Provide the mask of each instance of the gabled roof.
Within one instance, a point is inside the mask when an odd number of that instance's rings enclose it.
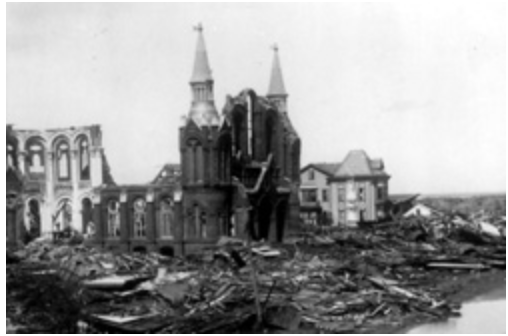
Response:
[[[162,185],[175,185],[180,182],[181,174],[181,166],[178,164],[165,164],[151,184]]]
[[[342,163],[337,171],[335,172],[334,177],[360,177],[383,176],[388,177],[384,170],[384,165],[383,161],[379,159],[371,160],[368,156],[364,150],[351,150],[348,154]]]
[[[330,177],[334,175],[337,171],[341,164],[342,163],[336,162],[334,163],[311,163],[302,168],[300,171],[302,173],[310,168],[313,168],[317,170]]]

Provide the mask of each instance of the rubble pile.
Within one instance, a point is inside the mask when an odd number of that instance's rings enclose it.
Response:
[[[505,236],[472,221],[452,217],[428,220],[415,219],[354,230],[340,229],[321,234],[316,231],[293,237],[282,245],[255,244],[249,248],[245,242],[229,238],[222,238],[215,248],[193,258],[167,258],[154,254],[124,254],[106,253],[82,246],[54,245],[48,242],[36,242],[11,255],[12,264],[8,265],[8,317],[13,324],[30,326],[31,330],[50,332],[113,333],[220,333],[298,331],[337,333],[366,333],[382,325],[397,325],[404,317],[418,315],[439,319],[458,314],[459,305],[449,301],[439,286],[440,282],[466,272],[478,272],[505,268]],[[262,319],[257,315],[256,302],[261,306]]]

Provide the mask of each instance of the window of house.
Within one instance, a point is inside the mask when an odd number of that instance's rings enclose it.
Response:
[[[310,169],[308,173],[308,180],[315,180],[315,173],[313,169]]]
[[[57,145],[56,154],[57,172],[57,176],[59,181],[66,181],[70,180],[71,176],[70,165],[70,148],[68,143],[62,141]]]
[[[160,216],[160,229],[159,227],[161,237],[169,238],[173,237],[174,210],[172,199],[166,198],[161,201]]]
[[[365,191],[364,187],[359,187],[358,190],[358,200],[360,201],[364,201],[365,199]]]
[[[382,186],[378,186],[377,191],[377,196],[378,200],[383,200],[384,198],[384,188]]]
[[[313,189],[310,189],[306,190],[302,190],[302,201],[308,203],[312,203],[317,202],[317,190]]]
[[[345,190],[344,186],[339,186],[338,191],[338,201],[340,202],[344,202],[345,200]]]
[[[114,200],[110,200],[108,204],[108,216],[107,220],[108,226],[108,230],[107,235],[111,238],[115,238],[120,237],[120,205],[118,201]]]
[[[339,213],[339,223],[340,223],[344,224],[346,221],[346,214],[345,210],[340,210]]]
[[[328,191],[327,189],[323,189],[322,192],[322,201],[324,202],[328,202]]]
[[[138,199],[134,202],[134,236],[137,238],[145,238],[146,236],[146,203],[142,198]]]

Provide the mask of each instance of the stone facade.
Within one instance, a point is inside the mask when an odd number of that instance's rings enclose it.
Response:
[[[7,190],[12,196],[16,191],[23,209],[21,217],[22,227],[18,227],[18,232],[30,232],[32,236],[50,235],[61,231],[67,228],[76,230],[84,233],[87,225],[92,219],[93,190],[105,183],[114,183],[109,175],[109,171],[103,151],[101,130],[99,126],[94,126],[71,128],[43,130],[25,130],[15,129],[11,126],[7,126],[7,183],[13,185],[20,184],[17,191],[12,188]],[[15,225],[9,220],[7,225]],[[16,239],[21,240],[20,235]]]

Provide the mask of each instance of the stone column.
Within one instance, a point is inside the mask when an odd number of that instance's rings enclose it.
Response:
[[[105,232],[104,228],[104,224],[102,218],[102,209],[101,198],[100,194],[96,194],[93,198],[93,222],[95,226],[95,236],[94,240],[97,244],[102,245],[104,241]]]
[[[126,244],[128,246],[130,242],[131,236],[132,238],[131,231],[131,227],[128,218],[129,205],[127,201],[128,199],[127,190],[122,190],[120,196],[120,216],[121,236],[121,240],[122,244]]]
[[[154,204],[154,200],[155,196],[153,190],[149,190],[147,193],[146,198],[146,230],[147,240],[151,243],[155,243],[157,231],[156,233],[156,225],[154,213],[155,211]]]
[[[91,167],[91,180],[92,186],[99,186],[103,184],[102,158],[102,150],[104,150],[100,147],[96,146],[97,147],[92,147],[91,152],[90,169]]]
[[[27,170],[26,163],[26,155],[27,153],[23,151],[22,151],[18,153],[18,166],[20,171],[24,176]]]
[[[45,199],[46,207],[48,214],[47,218],[49,219],[50,223],[43,223],[44,227],[48,228],[51,233],[54,229],[53,224],[53,215],[55,203],[54,194],[54,185],[55,185],[54,181],[55,177],[54,172],[54,163],[55,153],[52,151],[47,151],[46,154],[46,161],[45,159],[46,167],[46,186]]]
[[[77,158],[78,156],[78,150],[71,150],[71,172],[73,203],[73,216],[72,225],[75,230],[80,231],[83,226],[82,223],[82,205],[79,200],[79,162]]]

